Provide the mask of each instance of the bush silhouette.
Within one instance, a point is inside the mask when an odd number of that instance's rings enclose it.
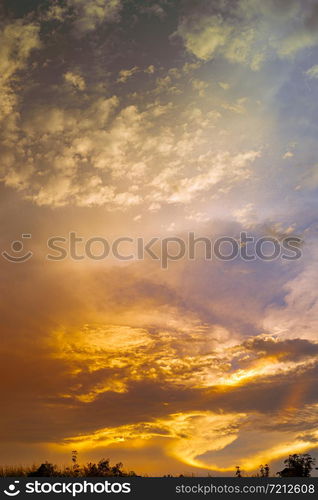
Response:
[[[44,462],[46,463],[41,464],[39,468],[32,472],[28,473],[28,477],[57,477],[61,475],[57,469],[57,466],[54,465],[48,462]]]
[[[284,464],[287,466],[283,470],[277,473],[281,477],[311,477],[311,472],[316,461],[310,454],[292,454],[294,455],[289,455],[288,459],[284,460]]]
[[[90,462],[82,466],[78,462],[78,455],[77,451],[72,451],[72,466],[62,469],[48,462],[44,462],[37,469],[36,467],[26,473],[27,477],[119,477],[136,476],[136,472],[132,471],[127,472],[123,470],[123,465],[121,462],[111,465],[109,459],[101,459],[97,464]]]

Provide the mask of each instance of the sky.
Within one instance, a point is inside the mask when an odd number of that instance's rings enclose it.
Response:
[[[1,369],[0,464],[29,464],[42,462],[69,463],[72,449],[78,450],[80,462],[108,457],[139,473],[153,475],[189,473],[233,476],[236,464],[252,475],[260,464],[269,463],[276,472],[289,453],[311,453],[318,457],[318,373],[317,214],[318,0],[161,0],[145,2],[140,0],[32,0],[25,2],[2,0],[0,10],[0,165]],[[254,237],[300,237],[301,259],[206,260],[201,242],[195,258],[170,259],[168,267],[150,256],[89,258],[104,253],[97,240],[87,249],[87,239],[131,238],[120,243],[121,253],[130,256],[133,239],[187,238],[190,231],[200,238],[238,237],[242,231]],[[64,259],[48,258],[48,239],[59,238],[59,248],[65,249]],[[69,254],[70,233],[82,239],[78,245],[79,259]],[[7,258],[25,256],[27,251],[33,254],[19,263]]]

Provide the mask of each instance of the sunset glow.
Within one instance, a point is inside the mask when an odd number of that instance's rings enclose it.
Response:
[[[151,0],[65,0],[21,2],[5,0],[1,8],[0,58],[1,322],[1,464],[70,463],[71,451],[78,450],[80,462],[108,458],[123,462],[126,469],[151,476],[169,474],[234,475],[236,465],[253,475],[261,464],[270,463],[274,475],[289,453],[318,453],[318,321],[317,212],[318,0],[199,0]]]

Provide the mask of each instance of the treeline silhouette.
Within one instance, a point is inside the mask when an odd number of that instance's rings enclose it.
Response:
[[[74,450],[71,457],[72,465],[64,467],[59,467],[46,461],[39,466],[25,467],[0,467],[0,477],[101,477],[138,477],[134,471],[125,471],[121,462],[111,465],[110,459],[102,459],[96,463],[90,462],[84,465],[80,465],[78,461],[78,452]],[[316,459],[309,454],[292,454],[283,462],[285,466],[282,470],[275,474],[282,478],[287,477],[310,477],[316,463]],[[270,466],[267,464],[259,466],[259,472],[250,477],[261,477],[265,478],[270,477]],[[240,467],[236,465],[235,476],[239,478],[244,477],[248,477]],[[162,477],[174,477],[170,474]],[[182,474],[176,477],[186,477]],[[194,476],[194,474],[189,474],[189,476]]]
[[[285,477],[311,477],[311,473],[314,468],[315,462],[316,464],[316,459],[309,454],[293,454],[283,461],[285,467],[281,470],[275,474],[282,478]],[[270,477],[270,468],[268,464],[260,465],[259,469],[259,473],[253,477]],[[240,466],[236,466],[235,477],[244,477],[243,473]]]

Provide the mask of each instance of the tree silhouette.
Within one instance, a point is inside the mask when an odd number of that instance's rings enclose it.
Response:
[[[294,455],[289,455],[288,459],[284,460],[285,468],[277,473],[281,477],[310,477],[314,464],[315,466],[316,459],[309,454],[292,454]]]
[[[72,461],[73,465],[72,467],[73,471],[73,475],[76,477],[78,477],[80,474],[80,466],[78,463],[78,452],[75,450],[73,450],[72,453]]]
[[[235,475],[236,477],[240,477],[241,478],[242,476],[240,466],[236,466],[236,470]]]
[[[269,477],[270,468],[269,468],[268,464],[265,464],[265,466],[261,465],[260,466],[260,476],[263,477]]]
[[[33,471],[28,474],[29,477],[56,477],[60,475],[58,471],[56,466],[46,461],[47,462],[42,463],[37,469]]]

